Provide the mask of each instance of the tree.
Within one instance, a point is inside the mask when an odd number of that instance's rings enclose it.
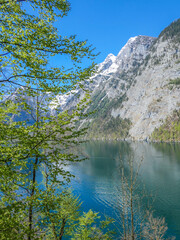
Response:
[[[143,161],[143,157],[140,162],[135,162],[133,155],[130,155],[126,162],[121,161],[120,171],[121,169],[121,183],[119,191],[119,198],[120,206],[119,211],[120,215],[119,220],[119,227],[120,231],[118,239],[127,240],[143,239],[147,240],[152,239],[158,240],[169,239],[174,239],[173,237],[167,238],[166,233],[168,228],[164,218],[154,217],[153,214],[151,203],[153,200],[152,196],[146,194],[145,189],[139,179],[140,169]]]
[[[73,162],[81,158],[73,152],[73,147],[79,144],[79,137],[86,131],[83,129],[77,130],[75,125],[79,117],[84,117],[83,110],[86,106],[88,101],[88,96],[80,100],[76,107],[68,111],[63,112],[57,108],[55,116],[50,114],[47,107],[57,94],[68,94],[68,92],[79,88],[86,92],[84,82],[88,80],[94,70],[94,63],[86,69],[81,67],[82,60],[85,58],[92,60],[95,56],[92,46],[87,45],[87,41],[82,41],[76,40],[76,36],[64,37],[58,34],[58,31],[54,25],[55,21],[60,18],[65,17],[70,9],[70,3],[65,0],[0,0],[0,46],[1,50],[0,55],[0,85],[1,89],[0,116],[0,196],[1,198],[0,209],[1,218],[0,223],[0,239],[39,239],[45,229],[40,225],[42,210],[47,213],[48,205],[52,199],[52,194],[46,195],[49,187],[53,193],[71,178],[71,173],[64,169],[71,162]],[[72,63],[72,69],[67,69],[62,66],[58,68],[50,66],[49,59],[57,54],[68,56]],[[42,165],[45,171],[46,186],[40,184],[39,178],[43,178]],[[63,194],[63,190],[59,190]]]

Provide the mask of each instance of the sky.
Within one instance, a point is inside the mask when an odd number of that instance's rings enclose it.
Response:
[[[129,38],[139,35],[158,37],[161,31],[173,21],[180,18],[180,0],[70,0],[71,5],[71,9],[67,17],[65,17],[57,22],[57,26],[60,34],[65,35],[77,34],[78,38],[82,40],[88,39],[89,43],[93,45],[100,54],[96,59],[96,62],[99,63],[103,61],[109,53],[117,55],[121,48],[125,45]],[[58,65],[58,59],[56,59],[57,63]]]

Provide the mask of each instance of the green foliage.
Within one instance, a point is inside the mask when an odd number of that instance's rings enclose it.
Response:
[[[169,84],[176,85],[180,85],[180,78],[175,78],[177,79],[170,79]]]
[[[160,38],[164,39],[162,40],[164,41],[168,39],[174,39],[176,43],[177,41],[179,44],[180,40],[180,19],[177,19],[177,20],[173,22],[161,32],[158,38],[158,39]]]
[[[91,210],[87,213],[83,213],[83,216],[80,217],[79,220],[78,226],[72,238],[70,239],[75,240],[79,240],[83,239],[90,240],[100,240],[100,239],[104,240],[108,240],[113,239],[112,236],[113,232],[108,229],[109,224],[113,222],[113,220],[109,218],[105,218],[107,219],[104,221],[99,222],[99,225],[97,220],[101,219],[100,218],[97,213],[96,213]],[[105,234],[104,232],[105,229]]]
[[[89,129],[88,136],[93,139],[96,138],[115,139],[120,138],[118,139],[123,139],[127,137],[128,137],[129,131],[131,124],[130,120],[128,119],[123,119],[119,117],[114,118],[112,117],[110,118],[102,118],[96,119],[90,124]]]
[[[41,230],[42,228],[44,233],[45,231],[45,235],[46,239],[59,239],[61,235],[66,236],[71,235],[73,231],[77,224],[76,222],[80,215],[80,206],[79,199],[72,194],[70,190],[66,189],[60,191],[60,188],[56,193],[55,189],[52,189],[51,186],[48,186],[45,193],[42,196],[44,199],[43,203],[46,203],[40,205],[41,213],[38,224],[37,224]]]
[[[109,99],[105,92],[106,91],[97,91],[95,95],[92,98],[92,103],[94,104],[91,104],[89,109],[87,110],[90,112],[95,112],[89,116],[93,119],[92,120],[91,122],[86,122],[86,124],[84,124],[84,127],[88,127],[88,131],[87,132],[86,137],[91,139],[100,138],[116,139],[118,138],[122,139],[127,137],[128,135],[131,123],[129,119],[123,119],[119,117],[115,118],[111,117],[111,112],[112,108],[116,109],[121,107],[123,102],[127,100],[126,93],[121,96],[113,99]]]
[[[110,112],[113,109],[111,108],[117,109],[117,108],[122,106],[123,101],[126,101],[127,99],[126,93],[120,96],[113,99],[109,99],[105,91],[97,91],[95,95],[93,96],[92,96],[91,100],[93,104],[91,104],[88,110],[89,112],[93,112],[94,111],[93,117],[95,118],[99,118],[100,117],[104,118],[108,116],[109,116]]]
[[[98,114],[97,108],[98,110],[101,106],[101,110],[103,105],[105,107],[107,99],[106,92],[104,91],[96,91],[96,92],[92,98],[91,100],[93,104],[91,104],[88,110],[88,112],[94,112],[94,116],[97,116]]]
[[[0,38],[1,52],[0,56],[1,74],[1,80],[3,92],[8,89],[3,85],[6,84],[9,88],[11,85],[16,86],[26,86],[38,85],[38,90],[45,92],[49,91],[60,92],[66,92],[71,87],[73,88],[75,83],[79,81],[83,81],[89,77],[94,66],[94,64],[86,69],[81,69],[80,65],[79,65],[84,57],[92,59],[95,55],[91,52],[94,50],[87,45],[87,41],[80,41],[76,40],[76,36],[64,37],[58,34],[58,30],[54,27],[54,23],[57,17],[64,17],[68,12],[70,8],[69,2],[65,0],[58,0],[28,1],[29,8],[27,8],[19,1],[6,1],[0,0],[0,15],[1,21],[0,30]],[[67,55],[72,62],[74,68],[68,70],[61,66],[61,68],[50,67],[49,63],[49,58],[58,54],[61,55]]]
[[[165,123],[160,126],[160,127],[155,129],[151,137],[152,140],[159,141],[180,141],[180,111],[175,110],[172,115],[173,116],[169,116],[166,120]]]
[[[47,106],[54,98],[58,94],[66,93],[78,87],[85,91],[84,83],[91,75],[95,68],[94,62],[87,68],[80,67],[83,59],[93,60],[95,56],[91,47],[84,41],[77,40],[75,36],[64,37],[59,34],[54,24],[56,20],[67,15],[71,4],[65,0],[33,0],[29,1],[13,0],[0,0],[0,45],[1,49],[0,56],[0,167],[0,195],[1,199],[0,208],[1,219],[0,224],[0,239],[40,239],[44,231],[54,224],[58,236],[58,229],[62,227],[62,221],[65,217],[68,224],[73,220],[70,216],[78,207],[77,201],[68,193],[62,192],[58,195],[56,189],[61,189],[61,186],[70,181],[72,175],[65,167],[69,164],[82,159],[74,150],[79,143],[79,137],[85,133],[84,128],[79,131],[74,127],[78,119],[86,116],[83,112],[89,101],[88,93],[85,93],[85,97],[70,111],[61,112],[57,107],[55,115],[50,115]],[[72,64],[72,69],[52,67],[49,63],[49,59],[58,54],[68,56]],[[41,183],[40,179],[44,173],[45,183]],[[42,165],[46,169],[43,171]]]

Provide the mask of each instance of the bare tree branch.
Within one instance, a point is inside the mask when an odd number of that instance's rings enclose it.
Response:
[[[12,52],[8,52],[6,53],[0,54],[0,57],[5,56],[11,53]]]

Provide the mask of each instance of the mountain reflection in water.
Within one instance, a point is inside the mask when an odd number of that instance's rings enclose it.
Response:
[[[160,143],[128,142],[103,142],[97,141],[95,142],[88,142],[82,146],[82,150],[89,156],[89,160],[74,164],[71,168],[76,177],[72,182],[72,186],[74,190],[80,197],[83,202],[83,210],[86,211],[90,208],[103,214],[105,214],[118,219],[118,209],[122,203],[119,197],[120,193],[121,178],[120,173],[121,159],[124,163],[125,169],[128,168],[127,161],[130,157],[133,157],[136,169],[140,160],[143,156],[143,160],[138,181],[144,186],[148,195],[153,194],[154,200],[152,203],[156,216],[165,217],[168,228],[168,233],[180,240],[180,159],[180,144]]]

